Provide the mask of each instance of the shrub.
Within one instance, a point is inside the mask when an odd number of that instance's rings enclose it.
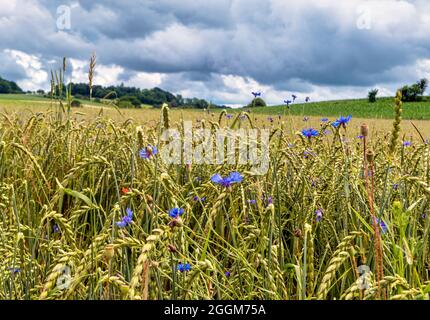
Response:
[[[82,105],[80,101],[78,100],[73,100],[71,103],[71,107],[81,107]]]
[[[129,102],[132,106],[132,107],[139,108],[141,107],[141,101],[135,96],[125,96],[120,98],[120,103],[121,101],[125,102]],[[123,104],[126,105],[128,104]]]
[[[133,104],[130,101],[126,100],[120,100],[117,105],[118,105],[119,108],[134,108]]]
[[[258,97],[254,99],[245,107],[265,107],[267,106],[265,102],[262,98]]]
[[[132,97],[130,100],[131,104],[136,108],[141,108],[141,101],[136,97]]]
[[[370,103],[372,103],[376,102],[376,97],[378,93],[378,89],[374,89],[370,91],[369,91],[368,95],[368,99]]]

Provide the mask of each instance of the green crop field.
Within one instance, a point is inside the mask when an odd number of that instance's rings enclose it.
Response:
[[[293,104],[288,108],[285,106],[274,106],[251,108],[254,113],[275,114],[286,114],[290,113],[294,115],[330,117],[337,117],[341,115],[349,114],[354,117],[361,118],[386,119],[392,118],[393,114],[393,98],[378,98],[375,103],[369,103],[367,99],[345,100],[334,101],[314,102],[303,104]],[[422,102],[408,102],[403,104],[403,119],[417,119],[426,120],[430,119],[430,99],[426,97]]]
[[[10,101],[11,102],[16,101],[14,102],[18,103],[21,101],[50,101],[42,96],[29,94],[0,94],[0,102],[6,102]]]

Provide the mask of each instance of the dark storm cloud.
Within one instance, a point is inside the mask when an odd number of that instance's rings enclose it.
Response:
[[[120,80],[130,79],[137,72],[153,72],[167,74],[162,83],[174,90],[180,90],[185,85],[200,88],[203,82],[206,91],[216,87],[228,93],[220,75],[235,75],[256,80],[260,84],[282,91],[309,92],[315,86],[352,86],[361,87],[372,86],[377,83],[392,83],[408,81],[416,76],[413,69],[418,60],[430,58],[430,42],[425,31],[430,27],[429,6],[426,1],[364,1],[354,0],[341,2],[329,0],[314,1],[306,0],[219,0],[215,1],[167,0],[80,1],[16,0],[0,10],[0,28],[10,31],[0,33],[0,50],[13,49],[40,56],[42,61],[60,57],[64,55],[81,60],[87,59],[92,50],[97,50],[99,63],[108,65],[113,64],[125,68]],[[58,31],[56,23],[58,18],[57,9],[61,5],[69,5],[71,12],[71,30]],[[371,26],[367,29],[358,28],[357,21],[370,16]],[[0,71],[18,78],[23,75],[16,71],[15,76],[5,66]]]

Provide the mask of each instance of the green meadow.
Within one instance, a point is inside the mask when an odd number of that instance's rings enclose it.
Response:
[[[393,97],[389,98],[379,98],[373,103],[369,103],[367,99],[341,100],[335,101],[312,102],[304,104],[293,104],[288,108],[285,106],[274,106],[254,108],[251,110],[256,113],[271,114],[287,114],[309,116],[334,117],[347,114],[357,118],[389,119],[393,117]],[[426,120],[430,119],[430,98],[425,97],[422,102],[407,102],[403,104],[403,119]]]

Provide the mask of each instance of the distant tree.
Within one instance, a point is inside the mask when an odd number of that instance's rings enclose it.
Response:
[[[40,90],[37,90],[37,94],[40,95],[44,95],[45,93],[46,92],[42,89],[38,89]]]
[[[429,79],[424,78],[422,79],[417,83],[421,91],[421,95],[425,95],[424,94],[428,86],[429,81],[427,80]]]
[[[370,90],[368,94],[368,99],[370,103],[372,103],[376,102],[376,97],[378,93],[378,89],[372,89],[374,90]]]
[[[71,94],[74,96],[80,95],[81,96],[88,96],[89,98],[89,86],[86,84],[73,84],[73,82],[71,88],[72,86]],[[93,86],[93,95],[95,92],[96,86]]]
[[[4,82],[0,80],[0,93],[3,94],[10,93],[11,91],[11,89],[9,83],[5,82]]]
[[[410,86],[406,85],[401,88],[402,96],[402,100],[408,102],[421,101],[425,91],[426,91],[428,84],[428,80],[424,78],[422,79],[416,83]]]
[[[245,107],[266,107],[267,105],[266,103],[262,98],[258,97],[254,99]]]
[[[178,104],[179,105],[183,105],[184,101],[183,97],[181,97],[183,96],[179,94],[176,96],[176,100]]]

